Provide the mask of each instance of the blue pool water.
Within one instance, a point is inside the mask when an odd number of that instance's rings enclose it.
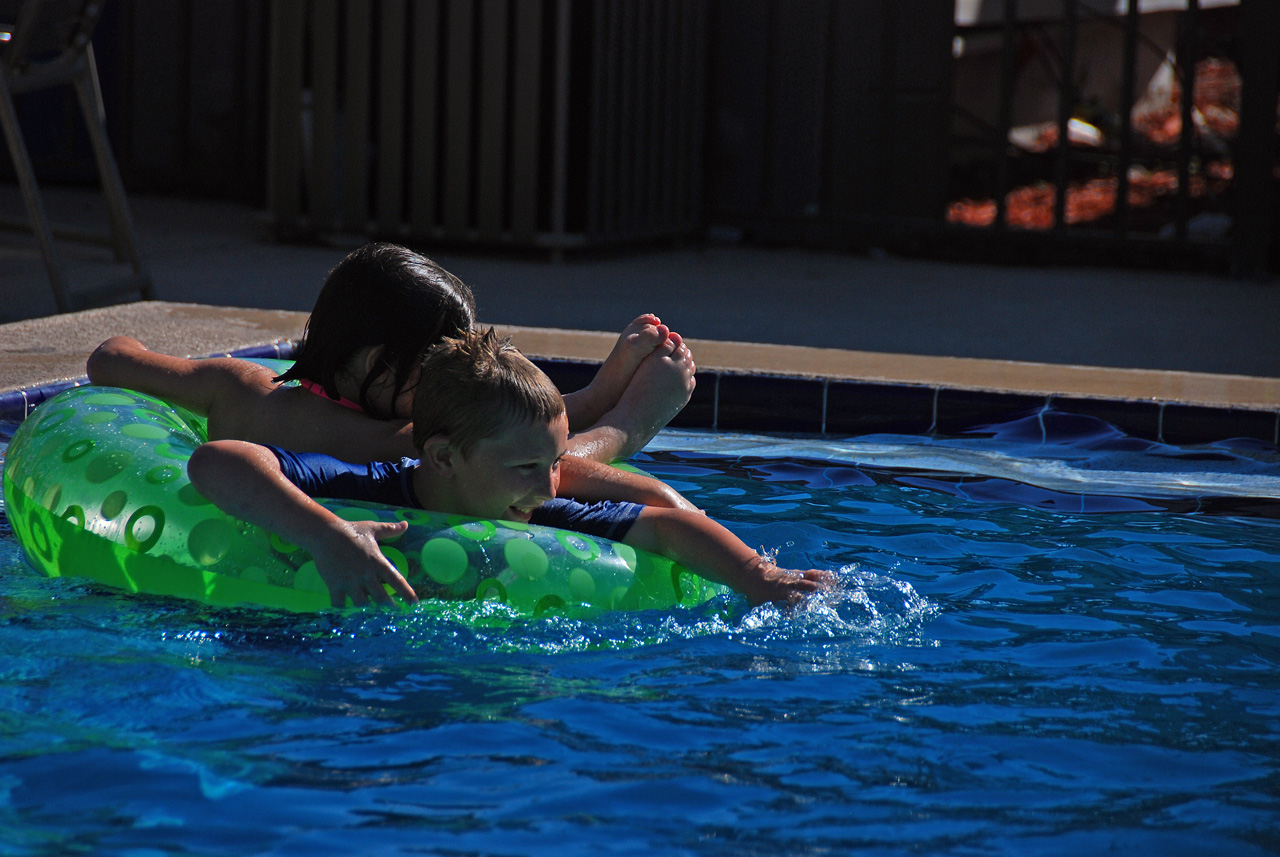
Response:
[[[841,589],[792,613],[726,598],[697,609],[610,615],[589,622],[552,618],[511,624],[475,605],[425,606],[413,613],[286,616],[127,596],[29,572],[9,534],[0,539],[0,855],[655,854],[1253,855],[1280,851],[1280,455],[1248,442],[1184,450],[1125,438],[1103,423],[1043,413],[958,439],[868,437],[845,441],[666,432],[637,463],[670,481],[753,544],[777,550],[782,564],[840,568]]]

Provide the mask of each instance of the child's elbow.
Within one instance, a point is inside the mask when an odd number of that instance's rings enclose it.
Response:
[[[111,384],[114,379],[114,372],[122,357],[130,351],[146,350],[137,340],[126,336],[116,336],[108,339],[95,348],[86,361],[86,372],[92,384]]]
[[[187,463],[188,476],[192,483],[199,489],[203,483],[207,482],[210,476],[218,471],[224,465],[226,456],[225,452],[221,447],[223,441],[211,441],[201,445],[194,450]]]
[[[702,510],[669,485],[657,481],[658,486],[655,491],[655,496],[648,501],[647,505],[663,507],[695,513],[704,514]]]
[[[188,460],[187,467],[188,477],[194,486],[203,494],[216,487],[220,480],[239,465],[242,460],[242,442],[229,440],[217,440],[204,443],[196,448]]]

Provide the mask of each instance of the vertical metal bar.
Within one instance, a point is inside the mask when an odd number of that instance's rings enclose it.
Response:
[[[669,5],[667,26],[671,36],[671,49],[668,62],[670,67],[667,89],[667,108],[664,120],[664,155],[667,177],[664,190],[665,196],[663,203],[664,216],[671,222],[683,222],[684,208],[681,201],[686,182],[684,155],[687,134],[692,133],[685,120],[689,110],[690,83],[685,65],[688,53],[686,48],[687,20],[694,9],[690,9],[684,0],[674,0]]]
[[[440,223],[438,207],[439,199],[438,179],[439,161],[439,118],[442,114],[439,87],[440,30],[441,0],[416,0],[412,13],[412,50],[410,54],[410,135],[408,163],[409,221],[411,235],[422,237],[432,235]]]
[[[664,131],[662,112],[667,74],[667,64],[664,49],[671,37],[664,27],[666,0],[651,0],[649,19],[650,42],[648,54],[650,70],[645,80],[647,103],[647,126],[645,158],[645,187],[643,215],[646,226],[664,228],[666,224],[665,219],[660,216],[663,174],[661,159]]]
[[[1140,19],[1140,9],[1139,0],[1126,0],[1127,4],[1124,33],[1122,80],[1119,102],[1120,108],[1120,129],[1115,216],[1117,235],[1128,233],[1130,221],[1129,188],[1129,173],[1133,156],[1133,134],[1132,117],[1135,98],[1134,91],[1136,83],[1137,48]]]
[[[653,217],[652,188],[650,184],[654,173],[652,158],[654,148],[657,143],[654,138],[654,99],[657,92],[657,66],[653,52],[660,38],[654,18],[654,7],[659,0],[644,0],[636,4],[636,71],[635,190],[632,194],[631,209],[632,229],[646,229]]]
[[[507,165],[506,154],[508,87],[508,0],[482,0],[480,31],[480,80],[477,152],[476,163],[476,225],[482,238],[492,241],[500,240],[505,226]]]
[[[514,101],[512,119],[510,194],[510,228],[514,239],[521,244],[531,244],[536,236],[538,222],[538,175],[540,159],[540,117],[543,107],[540,96],[542,89],[542,0],[517,0],[514,39]]]
[[[589,65],[591,84],[590,100],[586,107],[587,131],[587,186],[586,191],[585,230],[589,232],[602,220],[605,194],[604,179],[607,111],[612,99],[605,68],[599,60],[601,48],[606,36],[604,7],[602,3],[593,4],[591,43],[594,47]]]
[[[1178,181],[1175,211],[1175,236],[1178,241],[1186,241],[1188,234],[1187,224],[1190,212],[1191,176],[1190,164],[1193,152],[1194,132],[1193,108],[1197,53],[1198,0],[1188,0],[1186,10],[1179,19],[1178,42],[1178,66],[1181,95],[1181,123],[1177,161]]]
[[[682,92],[683,115],[680,119],[680,124],[688,127],[689,147],[687,158],[682,168],[683,202],[681,224],[691,228],[700,223],[703,186],[703,157],[704,125],[707,108],[707,47],[709,39],[709,0],[694,0],[688,21],[689,25],[682,40],[685,62],[689,68],[689,84]]]
[[[1077,27],[1077,0],[1063,0],[1063,37],[1058,119],[1058,140],[1055,179],[1054,227],[1060,229],[1066,225],[1066,210],[1070,161],[1069,123],[1075,105],[1074,74]]]
[[[406,0],[382,0],[379,34],[378,137],[375,161],[377,166],[376,206],[378,231],[384,235],[396,235],[404,229],[404,155],[406,64],[406,37],[407,15]]]
[[[619,27],[621,87],[618,115],[620,129],[619,144],[617,195],[618,199],[617,217],[611,231],[624,230],[633,226],[634,218],[635,176],[637,161],[637,140],[639,107],[640,75],[637,68],[638,41],[637,8],[636,0],[624,0],[619,5],[619,13],[615,19]]]
[[[345,228],[365,233],[369,227],[369,175],[368,171],[369,127],[369,102],[371,95],[371,76],[372,4],[367,0],[349,0],[345,7],[346,14],[344,31],[345,62],[342,103],[343,115],[342,169],[343,185],[343,223]]]
[[[553,116],[554,129],[551,221],[550,225],[553,239],[558,242],[564,241],[567,231],[567,200],[569,99],[571,15],[571,0],[556,0],[554,93]],[[596,112],[596,100],[593,98],[592,113]],[[598,69],[593,69],[597,83],[599,79]],[[591,180],[596,181],[595,170]],[[593,138],[597,137],[593,130]]]
[[[1277,97],[1280,92],[1280,63],[1276,62],[1275,45],[1280,43],[1280,5],[1271,0],[1241,0],[1238,59],[1242,82],[1240,128],[1235,148],[1235,172],[1232,187],[1234,199],[1231,256],[1232,269],[1238,276],[1265,277],[1269,250],[1280,251],[1280,232],[1276,227],[1273,171],[1279,154],[1275,130]]]
[[[1012,122],[1012,107],[1014,78],[1016,71],[1016,49],[1018,14],[1017,0],[1005,0],[1001,34],[1001,69],[997,131],[997,138],[994,142],[995,170],[996,228],[1001,229],[1007,227],[1007,200],[1010,182],[1010,171],[1009,134]]]
[[[616,230],[618,203],[618,186],[620,150],[620,116],[623,112],[618,13],[618,0],[603,0],[595,5],[596,14],[603,16],[603,38],[596,40],[594,66],[605,79],[604,98],[599,105],[602,128],[601,164],[598,175],[600,187],[600,216],[591,226],[598,234],[611,233]]]
[[[673,0],[669,26],[672,49],[670,64],[672,73],[667,93],[671,103],[665,119],[667,173],[666,191],[668,198],[664,203],[664,215],[668,222],[682,224],[687,220],[686,194],[690,191],[689,185],[690,177],[687,171],[692,137],[695,131],[690,122],[690,100],[695,84],[692,75],[690,43],[698,4],[680,0]]]
[[[312,0],[312,12],[310,21],[311,139],[310,162],[307,167],[308,187],[308,208],[312,230],[327,231],[335,228],[338,222],[334,189],[337,166],[335,162],[337,125],[338,14],[337,0]]]
[[[271,5],[268,138],[268,159],[267,202],[277,231],[284,234],[297,232],[301,200],[301,137],[300,133],[302,70],[302,40],[305,0],[281,0]]]
[[[445,71],[445,86],[444,227],[452,237],[465,237],[471,223],[471,193],[474,167],[472,158],[473,86],[473,67],[474,7],[470,0],[450,0],[448,6]]]

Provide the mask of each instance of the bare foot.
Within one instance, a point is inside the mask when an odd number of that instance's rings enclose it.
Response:
[[[570,437],[571,453],[605,461],[629,457],[639,450],[687,404],[695,387],[696,366],[691,352],[677,333],[669,333],[665,340],[641,361],[616,406],[605,414],[592,429]]]
[[[606,413],[617,405],[642,361],[653,353],[656,348],[668,339],[670,331],[655,314],[646,313],[637,317],[622,331],[611,352],[587,387],[566,396],[566,406],[569,413],[571,430],[591,427]]]

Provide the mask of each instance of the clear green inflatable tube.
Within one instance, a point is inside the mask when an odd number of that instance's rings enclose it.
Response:
[[[126,591],[187,598],[214,605],[252,605],[296,611],[317,611],[331,606],[328,592],[308,554],[261,529],[225,515],[201,496],[187,480],[186,461],[206,437],[204,419],[158,399],[123,389],[87,386],[69,389],[45,402],[19,427],[9,446],[3,474],[4,499],[12,529],[32,564],[49,577],[82,577]],[[700,603],[722,590],[667,559],[622,544],[555,529],[501,521],[489,521],[367,503],[323,500],[323,504],[347,520],[409,520],[408,533],[381,548],[422,597],[464,600],[478,598],[503,601],[520,614],[537,615],[552,610],[574,613],[659,608]]]

